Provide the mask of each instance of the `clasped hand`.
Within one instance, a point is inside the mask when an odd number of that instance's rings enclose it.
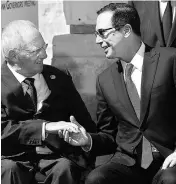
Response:
[[[75,116],[70,116],[70,122],[67,123],[73,124],[77,127],[79,131],[78,132],[66,130],[67,129],[63,130],[58,130],[58,134],[60,138],[64,138],[65,141],[74,146],[84,146],[89,145],[89,141],[90,142],[88,134],[84,128],[84,127],[79,124],[74,117]]]
[[[57,122],[51,122],[46,124],[45,128],[47,132],[52,133],[58,133],[58,131],[63,131],[63,132],[67,131],[71,133],[74,132],[74,133],[78,133],[80,131],[77,125],[73,123],[69,122],[61,121]]]

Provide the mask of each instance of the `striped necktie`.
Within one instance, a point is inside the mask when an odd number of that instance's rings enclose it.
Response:
[[[23,82],[26,86],[26,92],[29,96],[34,106],[35,110],[36,112],[37,110],[37,94],[36,89],[34,85],[34,80],[36,79],[32,78],[26,78]]]

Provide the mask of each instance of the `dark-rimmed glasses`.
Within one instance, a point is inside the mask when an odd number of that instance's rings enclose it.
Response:
[[[95,35],[97,38],[97,35],[101,37],[102,39],[106,39],[109,34],[107,35],[104,34],[109,30],[114,29],[112,26],[111,28],[103,29],[97,29],[99,30],[95,31]],[[110,31],[110,33],[111,33],[111,32]]]

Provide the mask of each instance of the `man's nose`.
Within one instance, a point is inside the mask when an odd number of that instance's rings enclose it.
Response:
[[[39,54],[40,58],[45,59],[47,58],[47,54],[45,49],[41,49],[41,50]]]
[[[104,41],[103,40],[98,34],[96,37],[96,44],[100,44]]]

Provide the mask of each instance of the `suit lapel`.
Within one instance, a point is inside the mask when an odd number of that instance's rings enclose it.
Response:
[[[56,88],[56,81],[58,80],[56,76],[57,75],[54,75],[51,71],[47,70],[47,69],[44,64],[44,68],[42,74],[45,80],[47,85],[51,92],[50,96],[49,97],[53,96],[54,94],[58,93],[57,89],[59,88]]]
[[[31,105],[31,101],[29,101],[27,97],[24,94],[22,86],[7,66],[5,62],[2,65],[1,69],[2,81],[4,85],[6,85],[9,90],[14,96],[15,97],[16,97],[19,104],[19,105],[29,112],[33,112],[34,111],[34,107],[32,103]]]
[[[153,84],[155,76],[157,65],[158,63],[159,53],[158,53],[154,50],[152,50],[151,54],[149,53],[145,53],[144,58],[143,69],[142,73],[141,90],[141,110],[140,119],[141,125],[145,119],[146,112],[148,108],[148,106],[150,99],[151,91]]]
[[[44,68],[42,74],[48,87],[51,92],[47,99],[43,101],[43,105],[41,110],[43,110],[49,107],[50,102],[55,96],[59,94],[59,88],[57,85],[56,87],[58,79],[56,78],[59,76],[54,75],[52,71],[48,70],[46,66],[44,64]],[[59,82],[58,83],[59,85]]]
[[[160,45],[164,45],[163,46],[165,45],[163,34],[160,14],[159,9],[159,2],[157,1],[148,1],[145,5],[147,6],[148,3],[148,11],[146,12],[150,12],[149,15],[146,15],[150,17],[151,22],[153,29],[153,30],[157,30],[154,32],[156,32],[159,42],[160,40]]]
[[[167,45],[167,47],[170,47],[176,38],[176,18],[175,16],[173,24],[172,25],[172,26],[168,40]]]
[[[19,96],[23,98],[24,96],[23,90],[21,85],[17,80],[10,70],[7,66],[5,62],[2,65],[1,69],[2,75],[2,79],[4,83],[16,97]]]
[[[124,79],[123,72],[123,68],[121,62],[118,62],[118,66],[117,64],[116,67],[112,67],[111,71],[112,73],[113,78],[113,82],[115,87],[118,99],[124,108],[129,114],[129,116],[131,116],[133,121],[131,123],[135,125],[139,125],[139,119],[137,117],[135,112],[128,95],[125,84]]]

